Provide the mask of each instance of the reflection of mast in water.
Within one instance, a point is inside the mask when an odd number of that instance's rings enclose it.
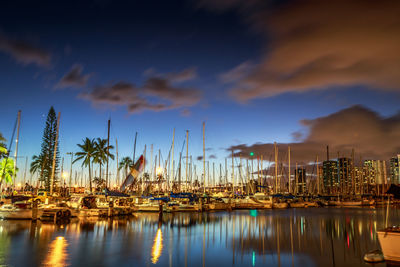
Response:
[[[187,252],[188,248],[187,237],[187,233],[188,229],[186,227],[185,232],[185,267],[187,267],[187,258],[188,250]]]
[[[66,251],[66,249],[68,245],[67,241],[62,236],[58,236],[50,245],[50,249],[48,254],[44,263],[44,266],[66,266],[66,260],[68,255]]]
[[[280,227],[279,227],[280,225],[277,219],[277,246],[278,266],[282,265],[280,263],[280,234],[279,230],[280,232]]]
[[[202,260],[202,266],[204,267],[205,265],[205,222],[203,225],[203,242],[202,246],[203,244],[202,249],[203,250],[202,253],[203,251],[202,255],[203,253],[202,257],[203,255]]]
[[[157,263],[159,258],[161,255],[163,247],[162,241],[163,241],[162,233],[161,228],[158,228],[154,241],[151,254],[152,256],[151,260],[153,264],[155,264]]]
[[[293,237],[292,222],[293,224],[292,219],[292,217],[290,217],[290,230],[291,246],[291,250],[292,262],[292,266],[294,266],[294,258],[293,243]]]

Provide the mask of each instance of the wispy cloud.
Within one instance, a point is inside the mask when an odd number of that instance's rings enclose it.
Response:
[[[345,0],[331,1],[309,0],[285,1],[278,3],[274,1],[250,1],[242,0],[220,1],[202,0],[202,6],[216,10],[236,9],[252,27],[267,38],[264,49],[265,53],[258,62],[251,64],[244,62],[221,76],[222,80],[231,84],[230,95],[237,100],[244,102],[251,99],[269,97],[289,92],[307,92],[311,90],[325,90],[332,87],[348,87],[360,85],[373,89],[399,91],[400,87],[400,54],[398,49],[400,45],[400,2],[388,0],[375,1],[371,0]]]
[[[114,106],[126,106],[129,113],[138,113],[146,110],[159,111],[190,107],[195,105],[202,99],[202,92],[195,88],[179,86],[183,82],[194,79],[197,75],[185,73],[185,69],[180,75],[172,73],[160,74],[148,73],[148,76],[142,86],[137,86],[129,82],[121,81],[98,86],[94,87],[92,91],[80,94],[80,97],[89,100],[95,105],[104,104]],[[188,76],[192,76],[189,80]]]
[[[24,65],[35,64],[42,67],[45,66],[49,66],[51,62],[51,55],[48,51],[33,44],[24,40],[14,39],[10,37],[5,35],[4,33],[0,32],[0,51],[1,51],[10,55],[18,62]]]
[[[91,75],[92,74],[83,74],[83,66],[80,64],[74,64],[70,70],[65,74],[55,86],[55,88],[65,88],[69,87],[80,88],[86,86],[87,83]]]

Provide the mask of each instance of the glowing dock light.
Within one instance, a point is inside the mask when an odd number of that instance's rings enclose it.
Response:
[[[157,167],[156,172],[157,175],[159,176],[163,174],[163,168],[161,167]]]
[[[157,263],[159,258],[161,255],[163,246],[162,241],[163,241],[161,228],[160,227],[157,231],[154,241],[151,254],[152,256],[151,261],[154,265],[155,264]]]

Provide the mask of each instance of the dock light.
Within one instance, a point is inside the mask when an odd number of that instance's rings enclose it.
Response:
[[[250,156],[254,156],[254,152],[250,152]]]
[[[157,167],[156,172],[157,175],[162,175],[163,173],[163,168],[161,167]]]

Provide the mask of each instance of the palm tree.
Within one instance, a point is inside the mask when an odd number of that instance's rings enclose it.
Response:
[[[94,139],[90,139],[86,137],[86,139],[84,139],[82,144],[77,144],[77,146],[82,150],[74,154],[78,157],[74,160],[74,162],[78,161],[83,160],[82,165],[83,166],[87,166],[89,170],[89,180],[90,192],[92,192],[91,168],[91,163],[93,160],[95,152],[95,141]]]
[[[0,158],[5,157],[7,155],[7,151],[5,142],[6,140],[3,136],[1,132],[0,135]]]
[[[14,160],[10,158],[4,158],[0,163],[0,176],[1,174],[0,181],[0,185],[2,184],[3,180],[7,183],[12,183],[13,181],[13,177],[16,173],[18,170],[18,168],[17,167],[14,174]]]
[[[95,163],[99,164],[100,168],[99,178],[102,179],[102,165],[106,162],[107,158],[107,154],[112,160],[114,159],[114,155],[110,153],[110,150],[114,148],[112,145],[107,146],[107,139],[105,139],[97,138],[94,144],[94,148],[95,150],[94,154],[93,163]]]
[[[132,165],[133,167],[133,160],[129,157],[124,157],[124,159],[123,157],[119,163],[119,170],[124,169],[125,171],[125,177],[129,176],[128,175],[128,170]]]
[[[32,156],[32,161],[30,165],[30,173],[33,175],[38,172],[38,171],[42,169],[43,162],[44,158],[42,154],[38,155],[40,156],[33,155],[35,156]]]

